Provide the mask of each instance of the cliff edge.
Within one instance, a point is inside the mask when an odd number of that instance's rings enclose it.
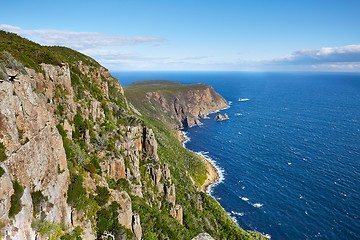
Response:
[[[199,83],[197,84],[182,84],[177,82],[160,80],[153,80],[149,81],[139,81],[126,86],[125,91],[126,98],[140,111],[155,117],[163,121],[174,128],[178,128],[189,127],[201,124],[200,119],[205,117],[210,113],[224,108],[228,106],[226,100],[214,90],[211,86]]]

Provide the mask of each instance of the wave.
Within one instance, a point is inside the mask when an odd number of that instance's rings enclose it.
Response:
[[[181,129],[179,129],[182,133],[185,140],[184,140],[182,144],[185,149],[186,147],[186,145],[185,144],[189,142],[191,139],[188,135],[188,132],[184,131]]]
[[[263,204],[261,203],[256,203],[254,204],[250,204],[254,207],[259,208],[263,206]]]
[[[238,225],[239,225],[237,220],[235,216],[232,215],[232,213],[227,212],[228,216]]]
[[[271,235],[270,234],[262,233],[262,237],[263,236],[268,239],[271,239]]]
[[[204,158],[212,164],[216,169],[219,175],[219,181],[209,186],[207,190],[207,193],[212,196],[213,187],[214,187],[219,184],[225,180],[224,173],[224,169],[218,166],[217,162],[212,159],[208,154],[209,154],[209,152],[201,151],[199,152],[194,152]]]
[[[240,216],[244,216],[245,214],[242,212],[231,211],[231,214],[234,215]]]
[[[240,197],[241,200],[245,201],[249,201],[249,198],[244,197]]]

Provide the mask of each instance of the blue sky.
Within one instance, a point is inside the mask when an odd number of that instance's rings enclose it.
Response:
[[[0,29],[11,31],[45,45],[64,45],[80,51],[93,57],[111,70],[214,70],[289,71],[297,70],[312,71],[360,71],[360,0],[305,0],[301,1],[265,0],[201,0],[163,1],[158,0],[146,1],[135,0],[69,1],[13,0],[2,3],[0,19]]]

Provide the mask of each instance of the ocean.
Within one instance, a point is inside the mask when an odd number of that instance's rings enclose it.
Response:
[[[112,74],[124,85],[140,80],[172,80],[184,83],[195,83],[200,82],[212,85],[232,105],[227,109],[220,112],[229,114],[229,120],[221,122],[214,121],[215,114],[209,115],[209,119],[202,119],[203,125],[185,130],[190,139],[186,144],[187,148],[211,158],[221,170],[222,181],[211,188],[210,193],[242,228],[255,230],[267,235],[274,239],[360,239],[360,74],[352,73],[252,73],[230,72],[124,72]],[[250,99],[238,102],[239,98]]]

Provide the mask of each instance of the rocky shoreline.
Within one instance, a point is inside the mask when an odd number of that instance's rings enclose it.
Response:
[[[198,188],[198,190],[204,192],[209,193],[209,191],[210,187],[220,182],[220,172],[218,168],[208,159],[202,155],[198,153],[197,153],[202,159],[204,162],[206,166],[207,172],[207,178],[203,184],[203,185]],[[183,144],[184,148],[186,148],[184,144],[185,142],[189,140],[183,131],[179,130],[177,130],[177,134],[179,141]]]

